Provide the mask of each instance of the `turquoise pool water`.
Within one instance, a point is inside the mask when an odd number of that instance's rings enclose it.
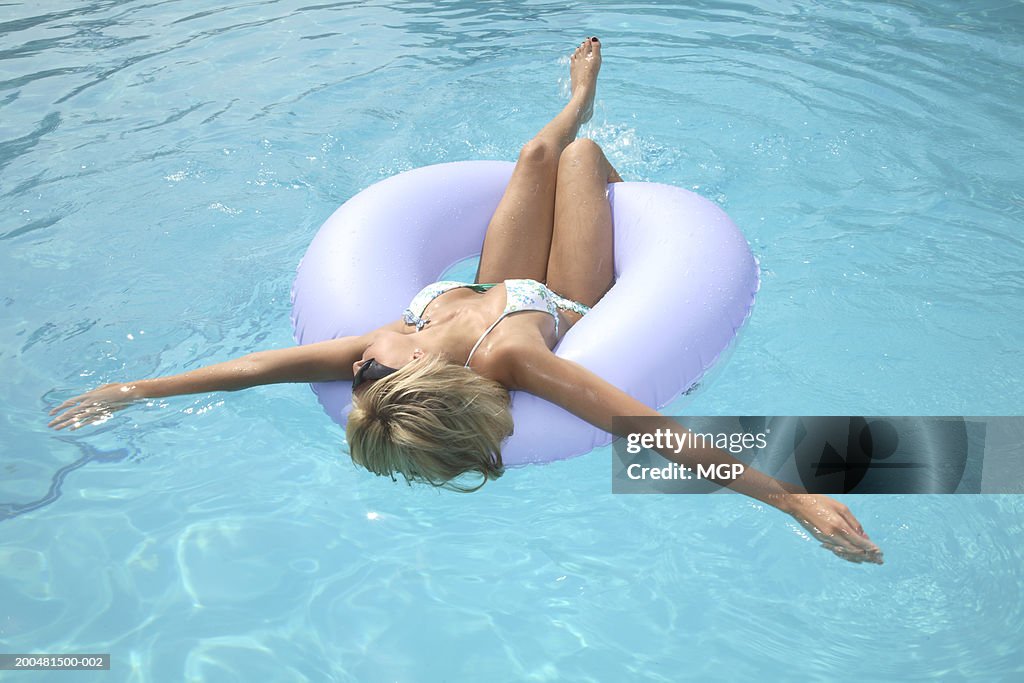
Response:
[[[606,55],[595,118],[587,128],[627,179],[660,181],[694,189],[722,205],[747,235],[764,271],[759,303],[725,366],[678,410],[699,414],[1021,414],[1024,262],[1020,105],[1024,100],[1024,7],[1015,2],[706,2],[687,9],[674,3],[410,2],[13,2],[0,7],[0,361],[3,429],[0,444],[0,652],[111,652],[110,673],[0,674],[0,680],[247,681],[1012,680],[1024,674],[1024,500],[1011,496],[895,496],[845,499],[887,555],[884,567],[842,564],[776,511],[737,497],[611,496],[608,453],[517,471],[469,497],[408,488],[356,471],[340,453],[342,438],[304,385],[180,398],[125,412],[98,428],[69,434],[46,431],[46,409],[96,383],[182,371],[249,351],[289,345],[288,294],[294,267],[319,224],[342,201],[378,179],[425,164],[476,158],[509,158],[561,103],[567,89],[565,53],[587,34],[600,35]]]

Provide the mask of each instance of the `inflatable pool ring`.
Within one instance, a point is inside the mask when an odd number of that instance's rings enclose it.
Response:
[[[616,284],[560,341],[553,352],[585,367],[649,406],[660,409],[694,384],[728,345],[749,314],[759,282],[758,266],[742,234],[717,205],[684,189],[655,183],[627,182],[608,186],[613,213]],[[306,344],[367,332],[398,319],[415,294],[457,262],[480,252],[486,228],[512,174],[512,162],[471,161],[436,165],[409,171],[377,183],[352,197],[326,220],[300,262],[292,291],[292,322],[297,343]],[[610,443],[611,436],[559,407],[526,392],[512,392],[515,432],[501,449],[505,466],[565,459]],[[344,427],[351,404],[351,382],[343,381],[311,385],[327,414]]]

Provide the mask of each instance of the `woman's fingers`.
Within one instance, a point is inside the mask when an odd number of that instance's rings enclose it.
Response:
[[[849,509],[849,508],[844,505],[840,505],[837,510],[839,515],[843,518],[858,535],[866,538],[867,536],[859,522]]]
[[[852,562],[870,562],[883,564],[883,557],[879,548],[869,539],[858,521],[845,505],[823,496],[803,499],[807,505],[798,518],[809,531],[828,549],[838,556]]]
[[[69,418],[69,416],[73,415],[77,410],[72,409],[64,412],[59,415],[50,421],[48,425],[50,428],[60,429],[63,425]]]
[[[88,403],[83,402],[78,399],[73,399],[60,406],[55,410],[64,410],[50,422],[50,426],[67,421],[69,417],[79,414],[88,408]]]
[[[107,383],[89,391],[70,398],[49,411],[50,416],[72,407],[77,406],[81,408],[90,405],[95,405],[100,401],[105,400],[105,397],[109,398],[110,390],[118,386],[116,383]]]
[[[882,564],[882,555],[880,549],[873,543],[862,537],[851,530],[842,530],[834,536],[836,542],[832,547],[835,552],[845,559],[859,558],[859,561],[869,561]]]
[[[111,414],[114,410],[109,407],[92,404],[83,404],[70,409],[60,415],[50,422],[48,426],[58,431],[70,426],[73,430],[95,422]]]
[[[74,431],[82,427],[96,422],[106,416],[102,413],[94,413],[92,414],[88,414],[71,416],[68,420],[64,421],[57,429],[59,430],[70,426],[71,431]]]
[[[827,543],[844,551],[850,553],[871,554],[880,552],[879,548],[872,542],[855,531],[853,525],[838,525],[827,534],[828,538]]]
[[[77,408],[70,408],[55,417],[49,422],[48,426],[53,427],[62,422],[66,421],[68,416],[77,412]]]
[[[57,415],[48,423],[49,427],[59,430],[69,427],[75,429],[106,420],[115,412],[126,407],[136,399],[130,395],[130,386],[120,383],[108,383],[66,401],[50,411],[50,415]]]
[[[58,412],[74,405],[80,402],[82,398],[81,395],[67,400],[61,404],[49,411],[49,414],[52,415]]]
[[[881,551],[874,544],[858,545],[857,540],[864,540],[857,536],[846,538],[846,543],[836,547],[843,557],[854,558],[852,557],[861,558],[861,561],[869,561],[882,564],[883,560]]]
[[[869,560],[864,554],[858,553],[852,553],[839,547],[822,544],[823,547],[833,552],[838,557],[844,560],[855,563],[862,563]]]
[[[854,532],[850,532],[847,537],[848,540],[856,549],[871,552],[878,552],[879,548],[869,539],[862,535]]]
[[[856,518],[845,505],[840,505],[837,512],[844,522],[848,525],[848,529],[842,529],[844,538],[847,542],[854,550],[870,554],[876,554],[881,555],[880,549],[869,538]]]
[[[70,425],[80,421],[82,413],[77,410],[72,410],[63,414],[49,425],[58,431]]]

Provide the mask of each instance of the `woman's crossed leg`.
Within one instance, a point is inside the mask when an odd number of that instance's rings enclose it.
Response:
[[[556,210],[556,184],[562,152],[575,140],[579,127],[591,117],[601,61],[601,47],[596,38],[588,38],[574,52],[570,59],[570,69],[572,93],[569,103],[522,148],[510,181],[487,229],[475,282],[498,282],[510,278],[527,278],[547,282]]]

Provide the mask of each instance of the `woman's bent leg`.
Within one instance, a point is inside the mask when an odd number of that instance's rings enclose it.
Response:
[[[578,139],[565,149],[560,160],[557,179],[553,236],[550,257],[547,268],[549,287],[559,294],[589,306],[595,305],[614,283],[613,232],[611,209],[607,194],[607,183],[622,180],[596,143],[588,139]]]
[[[556,181],[561,153],[576,137],[579,127],[590,118],[601,61],[600,46],[596,39],[589,39],[576,49],[570,60],[572,95],[569,103],[522,148],[511,179],[487,229],[475,282],[499,282],[508,278],[529,278],[545,282],[554,221]]]

